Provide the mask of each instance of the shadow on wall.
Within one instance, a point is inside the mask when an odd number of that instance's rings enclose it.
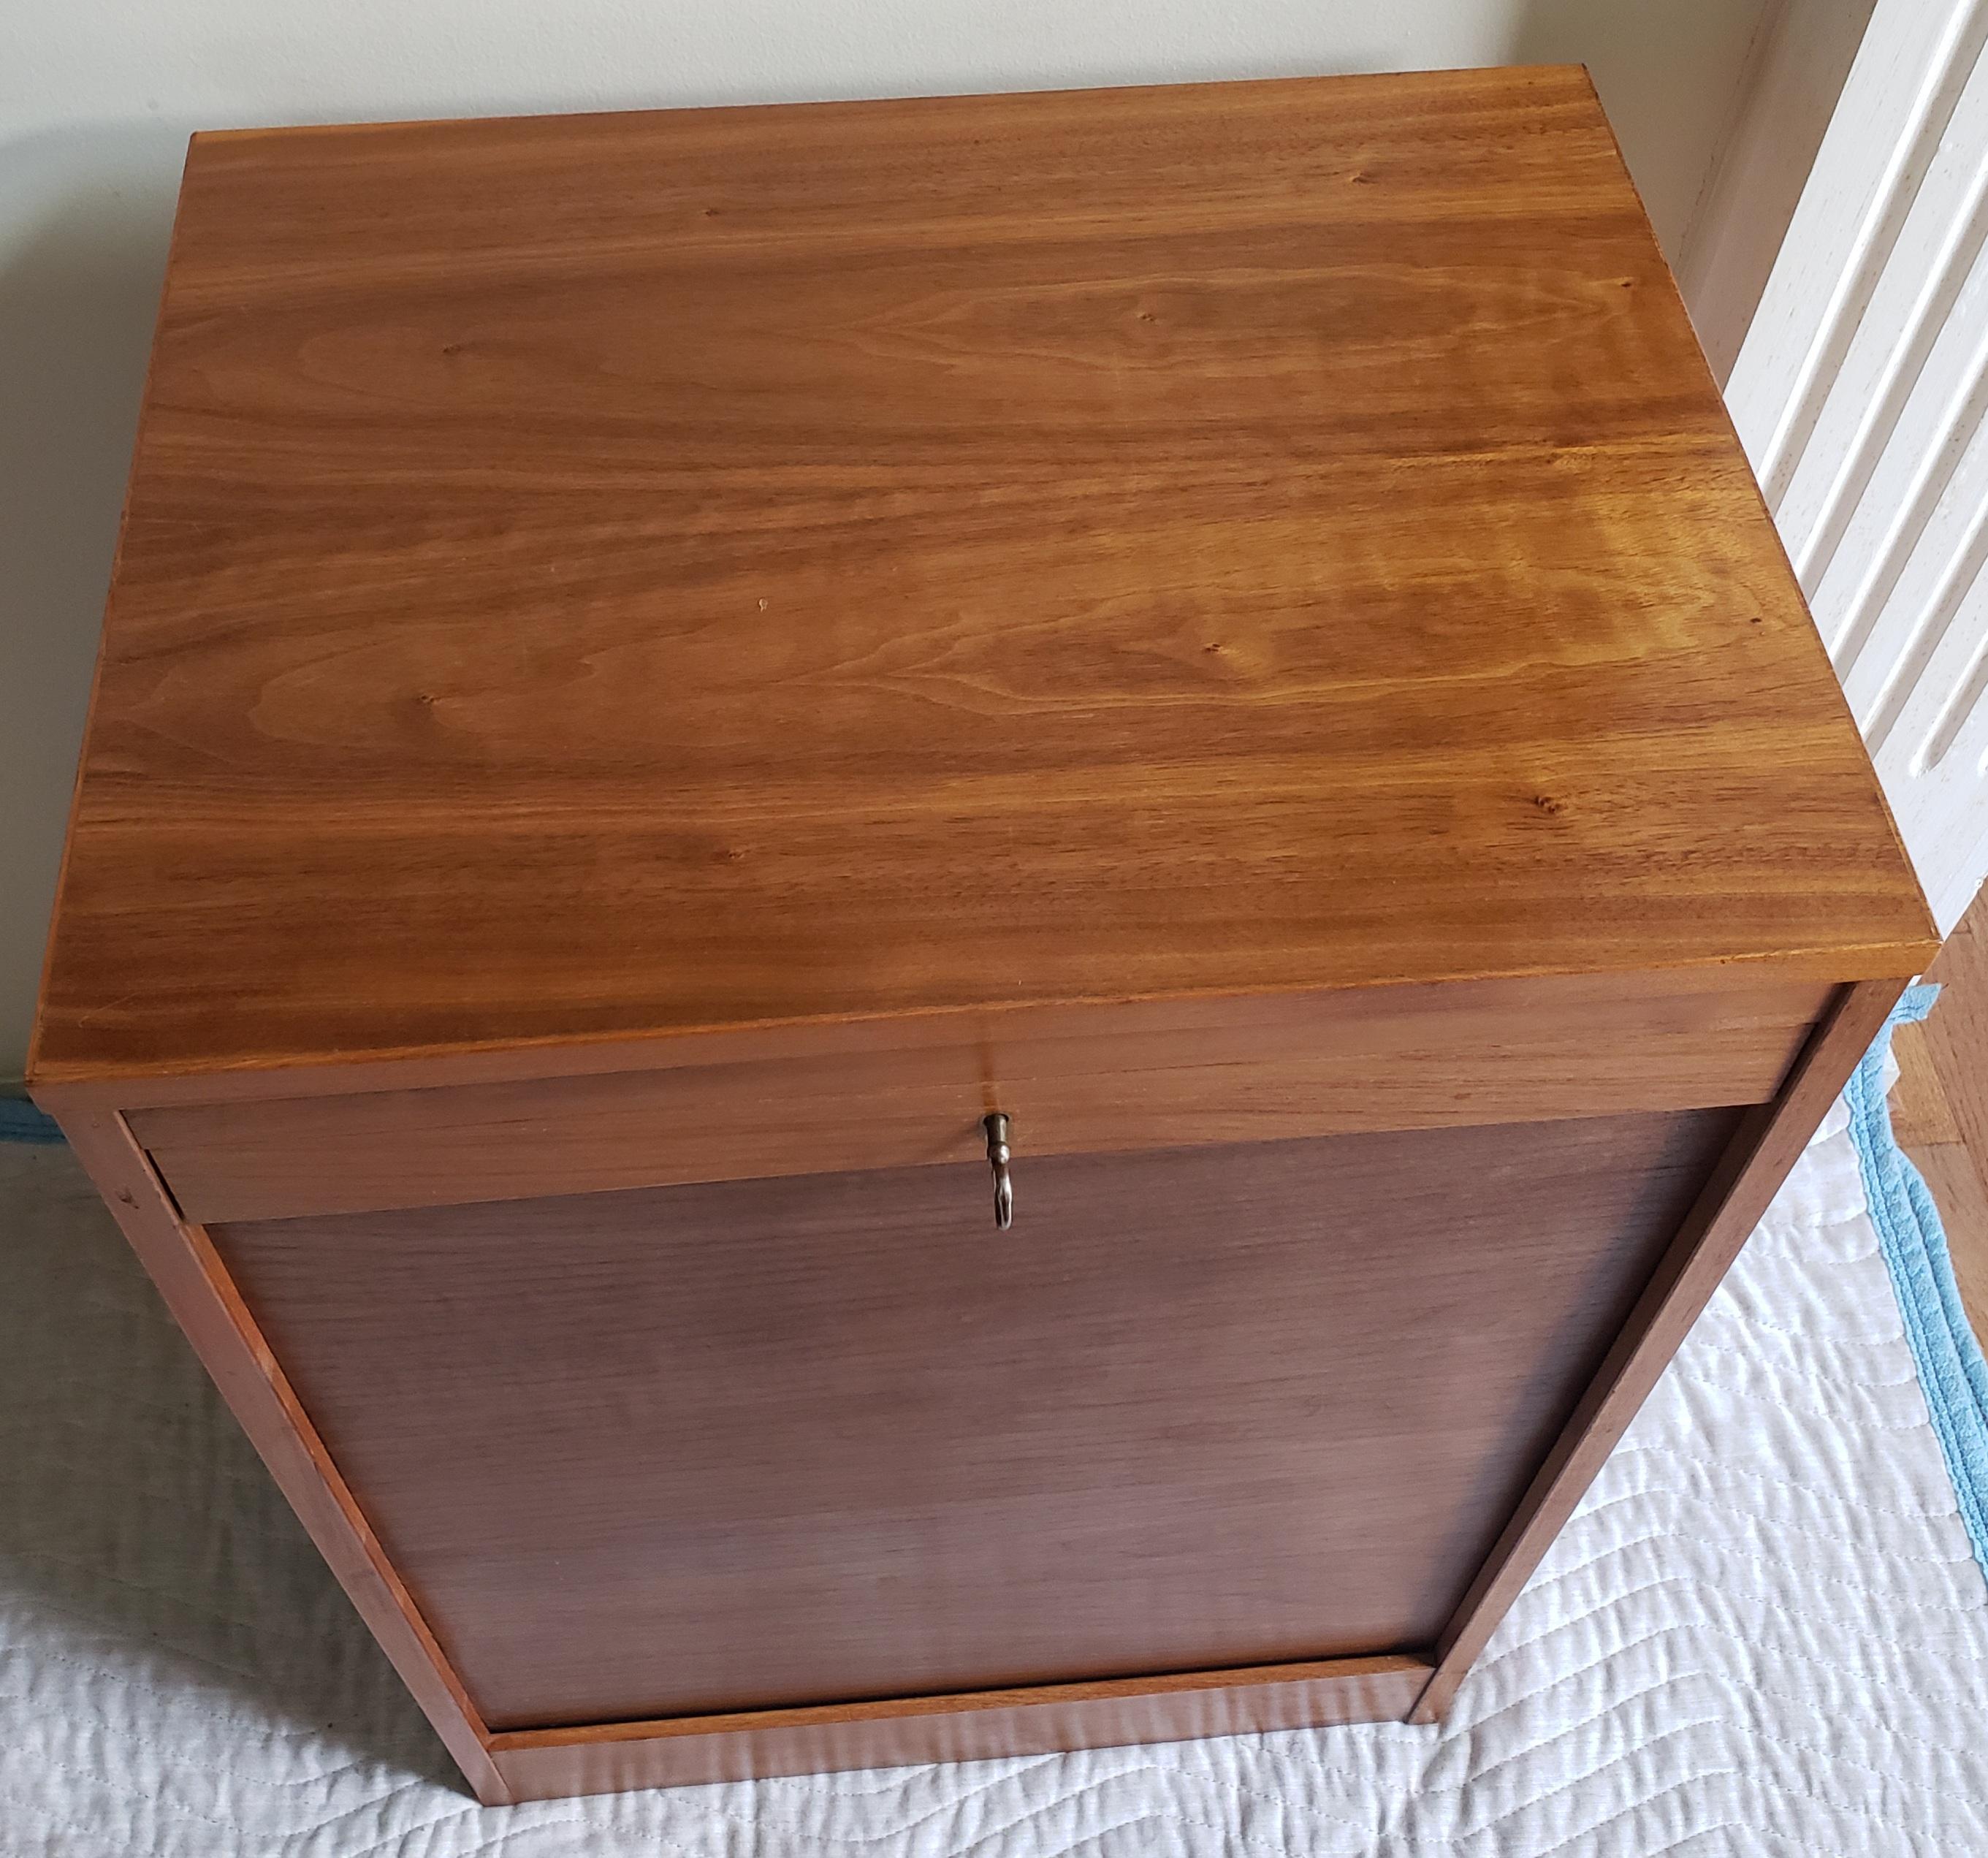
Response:
[[[37,137],[0,150],[0,807],[8,849],[0,911],[0,974],[37,973],[60,848],[60,829],[39,829],[65,817],[167,248],[184,135],[175,130],[120,129]],[[32,1003],[11,987],[0,999],[0,1089],[19,1075]]]
[[[1750,52],[1767,9],[1760,0],[1527,0],[1513,25],[1505,57],[1513,64],[1579,63],[1587,64],[1665,254],[1675,266],[1693,214],[1711,178],[1714,157],[1733,122]]]

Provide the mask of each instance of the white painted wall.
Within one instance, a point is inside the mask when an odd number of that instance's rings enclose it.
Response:
[[[0,8],[0,1082],[19,1077],[184,138],[192,129],[298,122],[950,92],[1536,62],[1588,63],[1666,249],[1676,253],[1733,107],[1764,0],[19,0]]]

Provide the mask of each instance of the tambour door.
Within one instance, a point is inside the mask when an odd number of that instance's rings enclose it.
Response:
[[[216,1225],[212,1236],[277,1358],[487,1723],[503,1730],[1236,1666],[1429,1646],[1437,1636],[1733,1130],[1737,1111],[1709,1110],[1086,1156],[1019,1156],[1013,1228],[994,1230],[984,1168],[942,1165]]]

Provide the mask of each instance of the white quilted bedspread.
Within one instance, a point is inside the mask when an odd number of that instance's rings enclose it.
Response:
[[[0,1146],[0,1853],[96,1858],[604,1854],[1393,1854],[1988,1853],[1988,1589],[1970,1553],[1915,1373],[1839,1108],[1439,1729],[1378,1726],[488,1809],[475,1806],[240,1438],[64,1150]]]

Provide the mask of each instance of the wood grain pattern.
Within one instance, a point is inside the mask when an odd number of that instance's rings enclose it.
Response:
[[[218,1222],[423,1207],[623,1188],[974,1160],[983,1152],[982,1115],[1005,1109],[1028,1158],[1731,1105],[1771,1098],[1834,991],[1807,982],[1671,997],[1581,977],[1192,1003],[1191,1012],[1094,1009],[1050,1037],[992,1025],[972,1047],[938,1045],[471,1087],[178,1107],[131,1112],[130,1122],[189,1217]]]
[[[1911,1152],[1910,1158],[1922,1175],[1939,1213],[1959,1297],[1978,1342],[1988,1335],[1988,1185],[1980,1163],[1963,1146],[1949,1143]]]
[[[969,1760],[1401,1718],[1426,1683],[1431,1667],[1426,1657],[1387,1657],[742,1714],[496,1734],[490,1753],[516,1800],[942,1761]]]
[[[1741,1114],[1728,1110],[1036,1161],[1018,1169],[1016,1228],[992,1231],[984,1166],[740,1183],[414,1212],[216,1226],[215,1243],[485,1721],[499,1730],[958,1691],[1411,1650],[1433,1643]]]
[[[1942,989],[1927,1021],[1897,1027],[1892,1044],[1901,1070],[1889,1105],[1895,1135],[1925,1178],[1939,1212],[1962,1301],[1977,1338],[1988,1338],[1988,891],[1978,896],[1925,975]]]
[[[1930,928],[1851,723],[1584,74],[1550,69],[204,136],[191,150],[32,1064],[41,1083],[234,1072],[805,1020],[847,1024],[1001,1006],[1760,962],[1836,980],[1913,971],[1931,956]]]
[[[507,1804],[512,1796],[485,1750],[485,1728],[357,1504],[201,1228],[183,1221],[127,1129],[115,1115],[63,1117],[63,1132],[86,1169],[181,1330],[342,1586],[485,1804]]]
[[[1942,996],[1917,1037],[1923,1039],[1941,1082],[1942,1092],[1958,1139],[1978,1162],[1988,1161],[1988,904],[1978,899],[1927,970],[1927,978],[1942,984]]]
[[[925,1053],[970,1045],[978,1052],[1087,1040],[1252,1037],[1273,1050],[1286,1021],[1360,1041],[1383,1061],[1403,1048],[1394,1031],[1408,1034],[1416,1021],[1402,1007],[1426,990],[1408,985],[1267,993],[1209,994],[1148,1000],[1009,1005],[978,1012],[735,1026],[649,1037],[528,1041],[505,1047],[424,1050],[384,1058],[349,1058],[305,1068],[37,1079],[37,1099],[72,1109],[140,1112],[156,1109],[601,1077],[631,1071]],[[1726,1024],[1733,1008],[1719,997],[1753,993],[1766,1005],[1782,990],[1817,986],[1830,998],[1842,979],[1837,959],[1780,956],[1699,969],[1541,976],[1442,983],[1440,998],[1476,1017],[1527,1001],[1553,1020],[1645,1010],[1668,1026],[1666,1001]]]
[[[1895,1137],[1902,1147],[1915,1156],[1932,1148],[1959,1147],[1963,1140],[1925,1037],[1924,1024],[1905,1024],[1895,1030],[1892,1047],[1900,1071],[1889,1096],[1888,1105]]]
[[[1437,1668],[1410,1719],[1421,1723],[1439,1719],[1476,1658],[1670,1361],[1904,990],[1905,980],[1864,983],[1845,987],[1831,1016],[1818,1028],[1778,1101],[1748,1112],[1567,1423],[1439,1641]]]

